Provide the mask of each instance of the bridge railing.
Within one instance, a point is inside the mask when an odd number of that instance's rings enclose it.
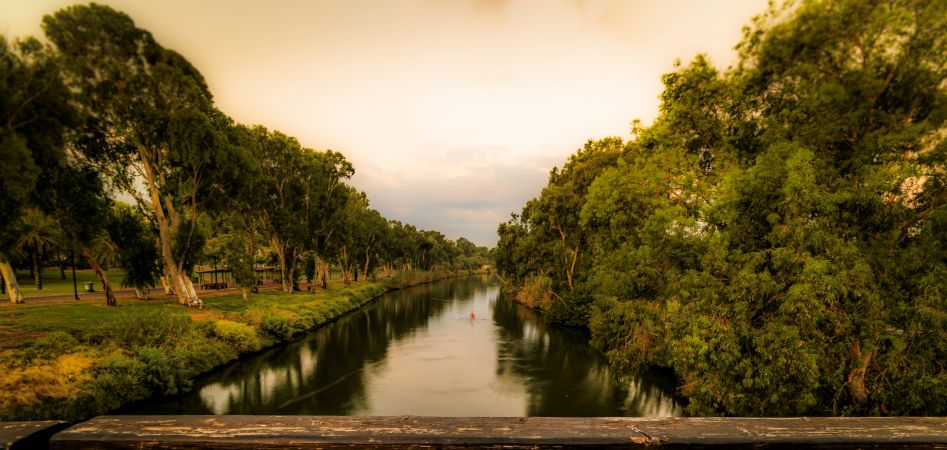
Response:
[[[46,442],[52,449],[148,449],[335,448],[404,448],[409,447],[458,448],[463,447],[522,448],[599,447],[730,448],[822,448],[845,449],[880,448],[947,448],[947,417],[760,418],[555,418],[437,417],[239,416],[101,416],[57,432],[62,422],[42,422],[47,428]],[[16,447],[17,443],[4,436],[6,445]],[[29,448],[38,448],[35,437]]]

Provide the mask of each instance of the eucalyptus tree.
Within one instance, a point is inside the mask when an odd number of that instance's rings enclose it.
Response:
[[[43,199],[42,203],[56,218],[65,235],[78,247],[80,254],[95,274],[102,285],[107,304],[116,307],[117,302],[106,273],[92,247],[96,240],[107,239],[107,229],[112,201],[108,196],[103,182],[99,173],[87,166],[75,164],[68,164],[45,170],[49,177],[46,187],[38,190]]]
[[[589,237],[580,220],[580,212],[586,201],[588,188],[602,172],[616,165],[626,146],[620,138],[606,138],[598,141],[590,140],[581,149],[571,156],[562,169],[554,168],[550,173],[549,182],[538,197],[531,200],[524,206],[522,214],[510,222],[501,226],[501,239],[498,248],[498,263],[512,273],[519,272],[517,278],[524,276],[523,269],[510,267],[515,263],[527,264],[529,273],[539,276],[534,282],[551,282],[549,292],[557,301],[548,304],[547,312],[572,324],[581,325],[587,322],[590,300],[588,294],[576,289],[585,274],[583,269],[591,264]],[[527,234],[523,235],[524,228],[529,230]]]
[[[28,243],[35,261],[40,244],[52,245],[48,236],[54,234],[54,228],[79,247],[82,255],[102,283],[107,303],[112,306],[116,304],[108,279],[91,249],[94,240],[102,236],[108,198],[98,173],[86,163],[85,148],[80,144],[82,115],[73,103],[73,95],[62,80],[63,58],[32,38],[20,43],[21,69],[27,71],[26,82],[16,86],[11,100],[19,103],[10,122],[11,129],[15,128],[31,151],[31,156],[38,172],[32,188],[30,203],[43,212],[42,217],[54,217],[56,224],[46,224],[45,239],[39,231],[43,222],[37,212],[33,217],[25,217],[33,231],[23,234],[21,244]]]
[[[170,281],[181,304],[200,306],[201,302],[182,264],[181,255],[175,254],[172,247],[177,239],[180,248],[188,248],[188,236],[178,236],[182,230],[193,231],[205,190],[221,172],[215,169],[228,147],[222,132],[227,126],[227,118],[214,109],[211,95],[201,74],[179,54],[160,46],[149,32],[136,27],[131,18],[106,6],[91,4],[66,8],[43,18],[43,30],[62,56],[64,77],[76,98],[76,104],[85,119],[79,142],[89,148],[87,153],[111,182],[153,213],[158,229],[165,274]],[[139,189],[138,180],[144,183],[144,193]]]
[[[416,262],[417,258],[416,253],[418,249],[414,244],[413,239],[413,235],[417,231],[411,224],[405,224],[396,220],[389,220],[389,241],[386,247],[387,251],[387,255],[386,259],[390,267],[387,270],[388,276],[392,274],[394,267],[403,270],[408,270],[417,265]]]
[[[343,283],[347,285],[352,281],[354,268],[357,264],[357,257],[355,253],[355,246],[359,237],[361,227],[358,221],[361,215],[361,211],[367,209],[368,201],[364,193],[360,192],[349,186],[344,186],[348,198],[343,209],[338,211],[334,221],[336,230],[326,241],[326,252],[334,256],[341,272]]]
[[[257,160],[261,168],[259,214],[270,235],[270,243],[279,258],[282,289],[288,293],[293,291],[298,259],[305,250],[320,253],[319,242],[332,233],[333,225],[332,217],[344,206],[345,198],[341,190],[342,180],[353,175],[353,168],[340,153],[331,151],[319,152],[301,146],[296,139],[278,132],[270,132],[260,125],[252,129],[257,139]]]
[[[369,202],[366,194],[348,187],[349,197],[344,210],[340,211],[340,217],[334,237],[330,242],[335,246],[335,253],[343,272],[343,281],[349,280],[358,281],[358,275],[360,271],[366,278],[377,265],[379,247],[384,244],[384,240],[387,236],[388,222],[376,210],[369,208]]]
[[[228,178],[228,182],[215,184],[216,192],[214,196],[218,201],[213,208],[230,240],[225,246],[225,262],[241,266],[236,269],[232,268],[236,283],[246,290],[257,292],[256,275],[256,261],[260,249],[265,247],[270,240],[265,234],[266,229],[261,218],[262,207],[265,197],[265,192],[262,175],[262,165],[259,159],[261,145],[266,144],[252,128],[236,123],[226,129],[231,149],[228,153],[231,163],[226,165],[234,172]],[[253,273],[236,273],[245,270],[247,265]],[[242,250],[237,247],[238,243],[246,247]]]
[[[304,162],[304,151],[296,139],[278,132],[270,132],[262,126],[258,126],[253,129],[259,141],[259,152],[257,156],[261,169],[261,178],[260,187],[263,192],[259,206],[259,214],[270,235],[270,244],[277,256],[280,268],[280,280],[283,291],[289,294],[293,289],[292,283],[298,252],[308,239],[305,218],[300,212],[304,203],[305,186],[303,182]]]
[[[0,268],[12,303],[22,302],[22,295],[17,285],[14,271],[10,264],[11,248],[16,237],[10,227],[21,218],[24,207],[37,204],[37,183],[47,185],[43,169],[65,165],[64,149],[69,129],[76,121],[75,111],[69,105],[70,93],[61,80],[59,61],[35,39],[20,40],[11,46],[0,36],[0,158],[3,162],[0,166],[0,229],[4,230],[0,235]]]
[[[313,267],[323,288],[328,286],[329,261],[331,261],[333,248],[330,244],[335,234],[346,231],[339,224],[344,218],[348,203],[351,199],[350,188],[343,182],[354,174],[354,167],[338,152],[329,150],[310,153],[306,167],[305,202],[304,212],[309,238],[307,248],[312,258]],[[313,286],[312,279],[309,287]]]

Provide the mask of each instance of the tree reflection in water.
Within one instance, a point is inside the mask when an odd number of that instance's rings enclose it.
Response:
[[[659,378],[647,373],[624,385],[614,382],[602,358],[586,344],[584,338],[564,330],[545,327],[537,314],[509,302],[484,276],[438,282],[388,294],[372,304],[298,340],[236,361],[199,379],[192,392],[171,397],[157,398],[125,408],[118,413],[149,414],[197,414],[438,415],[551,416],[680,415],[680,408]]]
[[[529,391],[529,404],[525,415],[534,416],[678,416],[682,414],[682,407],[669,392],[673,392],[674,381],[672,376],[655,371],[635,375],[630,383],[624,384],[615,380],[603,358],[587,344],[586,337],[573,330],[545,326],[539,314],[500,296],[495,302],[493,318],[498,326],[497,377],[516,377]]]

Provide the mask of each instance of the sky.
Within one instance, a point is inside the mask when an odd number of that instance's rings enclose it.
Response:
[[[689,61],[698,53],[706,53],[721,70],[736,62],[733,48],[740,40],[743,26],[767,7],[765,0],[279,0],[98,0],[130,15],[139,27],[150,30],[160,44],[184,55],[205,76],[219,109],[246,125],[260,124],[296,137],[304,147],[341,151],[356,167],[351,184],[367,193],[373,207],[389,218],[443,232],[450,239],[465,237],[480,245],[494,246],[497,226],[542,191],[552,167],[559,166],[588,140],[612,136],[630,139],[630,121],[637,118],[648,125],[658,113],[662,74],[672,71],[675,60]],[[40,18],[76,1],[54,0],[0,0],[0,32],[8,37],[41,36]]]

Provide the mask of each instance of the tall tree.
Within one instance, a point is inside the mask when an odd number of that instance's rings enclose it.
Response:
[[[76,118],[69,102],[70,95],[60,78],[58,61],[36,39],[27,39],[10,46],[4,38],[0,38],[0,158],[3,162],[0,166],[0,229],[5,230],[0,235],[0,267],[11,301],[15,303],[23,301],[16,282],[15,274],[10,264],[11,248],[16,237],[9,227],[20,217],[25,206],[38,200],[35,195],[37,182],[42,182],[42,169],[65,164],[63,150],[67,131]]]
[[[75,93],[86,123],[80,141],[91,149],[87,154],[112,181],[154,214],[158,229],[165,272],[171,281],[176,295],[182,304],[197,306],[202,305],[188,275],[182,267],[181,255],[175,255],[172,248],[175,239],[187,241],[188,236],[176,236],[180,230],[193,230],[205,189],[220,172],[215,170],[227,147],[222,130],[226,128],[228,119],[213,108],[211,95],[201,74],[179,54],[161,47],[147,31],[138,28],[128,16],[105,6],[92,4],[66,8],[43,19],[44,31],[63,57],[66,81]],[[140,190],[136,180],[143,180],[145,195]]]

